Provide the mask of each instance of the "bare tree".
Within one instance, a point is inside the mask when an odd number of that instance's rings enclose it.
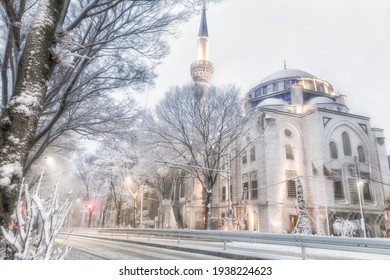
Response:
[[[243,135],[246,130],[247,118],[241,115],[240,103],[237,88],[230,86],[220,88],[210,87],[209,96],[207,103],[201,102],[194,98],[196,90],[194,86],[172,88],[157,106],[155,120],[150,119],[149,129],[157,144],[167,149],[177,157],[177,167],[185,171],[197,179],[203,187],[205,199],[205,230],[208,226],[208,220],[211,209],[211,200],[213,188],[216,184],[222,159],[229,151],[229,147]]]
[[[169,211],[173,204],[173,200],[176,188],[175,185],[182,171],[175,169],[171,169],[167,166],[163,166],[155,160],[167,159],[166,154],[167,150],[155,149],[147,151],[147,148],[151,149],[151,146],[147,145],[146,147],[143,147],[142,158],[140,158],[137,164],[132,171],[132,176],[134,180],[150,187],[150,190],[156,195],[159,204],[158,213],[158,227],[164,227],[162,222],[165,218],[165,214]],[[161,156],[165,153],[165,157]]]
[[[18,191],[18,185],[26,169],[53,140],[70,130],[87,134],[96,132],[96,118],[100,119],[99,124],[113,123],[112,115],[100,117],[107,104],[103,102],[92,105],[92,101],[107,97],[108,92],[118,89],[128,88],[139,89],[153,81],[155,64],[168,52],[166,36],[174,33],[172,27],[187,19],[193,8],[178,0],[135,1],[121,0],[59,0],[19,1],[1,0],[1,4],[3,21],[0,22],[6,44],[2,46],[1,79],[3,111],[0,120],[0,191],[1,198],[0,209],[0,221],[6,220],[11,214]],[[33,145],[41,145],[34,150],[37,154],[28,155]],[[118,126],[113,126],[105,133],[117,131]],[[94,112],[90,108],[98,108]]]

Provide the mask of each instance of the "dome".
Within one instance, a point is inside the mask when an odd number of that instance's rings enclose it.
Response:
[[[259,103],[256,107],[260,107],[276,105],[287,105],[289,104],[285,101],[281,99],[277,98],[268,98]]]
[[[261,82],[261,84],[281,79],[296,78],[316,78],[315,76],[307,72],[301,70],[295,69],[285,69],[278,71],[264,78]]]
[[[321,104],[330,103],[334,103],[336,102],[331,99],[330,98],[321,96],[322,97],[315,97],[309,100],[306,104]]]

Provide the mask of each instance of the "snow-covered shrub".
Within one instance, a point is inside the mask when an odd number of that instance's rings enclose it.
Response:
[[[22,260],[51,259],[62,259],[67,252],[67,248],[64,249],[55,243],[55,239],[61,230],[71,204],[69,199],[62,199],[61,206],[58,202],[58,192],[57,183],[53,193],[50,197],[44,200],[39,195],[40,183],[34,193],[30,194],[27,184],[22,183],[18,202],[15,210],[15,214],[11,216],[8,228],[1,227],[3,239],[0,248],[0,259],[18,259]]]
[[[358,228],[356,224],[352,222],[347,219],[344,219],[340,217],[337,217],[335,220],[334,224],[333,222],[333,230],[336,235],[339,235],[343,237],[353,237],[353,236],[356,232]]]

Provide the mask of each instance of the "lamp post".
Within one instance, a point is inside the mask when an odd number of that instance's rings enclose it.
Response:
[[[41,186],[42,179],[46,168],[46,164],[50,161],[54,160],[53,159],[53,158],[49,156],[45,158],[42,168],[39,179],[37,187],[37,192],[38,194]]]
[[[137,210],[136,203],[136,199],[137,195],[131,190],[130,186],[132,182],[136,183],[139,187],[140,186],[141,193],[141,197],[140,214],[140,227],[142,227],[143,219],[142,214],[143,216],[143,196],[144,190],[143,185],[133,181],[128,175],[125,180],[125,183],[129,192],[133,198],[134,200],[134,228],[136,225],[136,208]]]
[[[365,221],[363,211],[363,205],[361,196],[361,192],[360,185],[361,187],[360,178],[360,173],[356,156],[354,157],[355,165],[355,172],[356,180],[358,195],[360,210],[361,220],[360,218],[361,227],[363,231],[363,235],[365,239],[367,237],[366,234]]]
[[[176,168],[187,167],[196,168],[202,170],[214,171],[224,178],[227,179],[228,189],[228,208],[229,206],[228,213],[228,220],[229,218],[228,225],[230,231],[232,225],[232,221],[231,194],[231,182],[230,184],[231,179],[230,162],[231,162],[230,157],[230,153],[227,153],[228,157],[227,170],[206,168],[201,166],[194,166],[182,164],[175,163],[166,161],[162,161],[156,160],[156,162],[159,162],[168,165],[169,167]],[[223,173],[227,173],[224,176]],[[209,210],[211,211],[211,207]]]

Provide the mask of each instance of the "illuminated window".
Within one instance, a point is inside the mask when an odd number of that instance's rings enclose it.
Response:
[[[290,223],[290,231],[293,232],[294,232],[296,226],[297,220],[297,216],[295,215],[290,215],[289,219]]]
[[[366,162],[365,154],[364,150],[362,146],[358,146],[357,151],[358,149],[358,158],[359,162]]]
[[[338,159],[338,152],[337,147],[335,142],[331,141],[329,144],[331,158],[334,159]]]
[[[352,152],[351,147],[350,138],[347,132],[343,132],[342,135],[342,140],[344,152],[345,157],[346,156],[352,156]]]

